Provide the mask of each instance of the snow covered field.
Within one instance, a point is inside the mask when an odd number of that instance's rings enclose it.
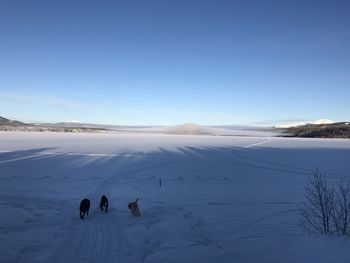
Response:
[[[191,136],[149,134],[120,134],[116,133],[92,134],[0,132],[0,262],[189,262],[350,262],[349,246],[350,240],[333,236],[308,235],[298,226],[297,205],[303,201],[303,187],[309,174],[317,167],[334,179],[350,177],[350,140],[305,139],[268,137]],[[90,214],[83,221],[79,217],[79,203],[85,196],[91,200]],[[138,198],[142,216],[138,218],[132,217],[127,208],[127,203]],[[110,212],[104,213],[97,208],[102,194],[109,196]]]

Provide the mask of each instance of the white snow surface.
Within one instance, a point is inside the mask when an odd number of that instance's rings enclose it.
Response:
[[[244,137],[110,133],[88,134],[20,132],[0,132],[0,262],[177,262],[350,262],[349,246],[350,240],[342,237],[306,233],[298,224],[297,205],[304,201],[303,188],[308,176],[316,167],[329,175],[330,180],[347,179],[350,175],[350,140],[332,139],[313,139],[262,137]],[[90,214],[82,221],[79,217],[79,203],[84,198],[89,198],[91,202]],[[141,217],[133,217],[127,209],[127,203],[139,198]],[[110,209],[107,214],[99,210],[98,206],[102,193],[109,197]]]

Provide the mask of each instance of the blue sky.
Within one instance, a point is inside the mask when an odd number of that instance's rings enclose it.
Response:
[[[27,121],[55,122],[77,120],[82,122],[131,125],[196,123],[209,124],[269,125],[287,121],[297,121],[329,118],[336,121],[349,120],[350,116],[350,1],[175,1],[5,1],[0,1],[0,116]]]

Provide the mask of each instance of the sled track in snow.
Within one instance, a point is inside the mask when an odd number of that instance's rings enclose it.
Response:
[[[78,209],[76,218],[72,219],[70,233],[55,250],[50,262],[56,263],[67,262],[78,263],[82,262],[86,263],[105,262],[103,263],[118,262],[138,262],[141,260],[134,258],[137,253],[133,253],[133,247],[129,243],[124,228],[123,219],[120,212],[111,207],[108,213],[100,211],[99,208],[94,208],[93,202],[89,214],[83,221],[78,216]],[[121,179],[121,176],[129,175],[166,166],[173,165],[178,163],[182,160],[176,160],[132,169],[119,173],[114,174],[103,181],[91,195],[92,200],[98,200],[102,191],[108,194],[111,187]]]
[[[127,242],[125,234],[123,230],[121,217],[118,216],[116,211],[112,210],[107,213],[101,211],[95,210],[90,210],[90,215],[85,217],[85,219],[75,223],[71,228],[70,233],[57,248],[49,262],[58,263],[65,262],[70,263],[92,263],[103,262],[107,263],[112,262],[126,262],[124,255],[128,250]],[[78,217],[77,220],[81,220]]]

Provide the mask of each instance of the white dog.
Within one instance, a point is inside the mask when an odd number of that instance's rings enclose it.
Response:
[[[140,212],[138,205],[138,203],[137,203],[139,199],[137,198],[134,202],[130,202],[128,205],[128,207],[130,210],[132,214],[132,215],[136,216],[140,216],[141,215]]]

